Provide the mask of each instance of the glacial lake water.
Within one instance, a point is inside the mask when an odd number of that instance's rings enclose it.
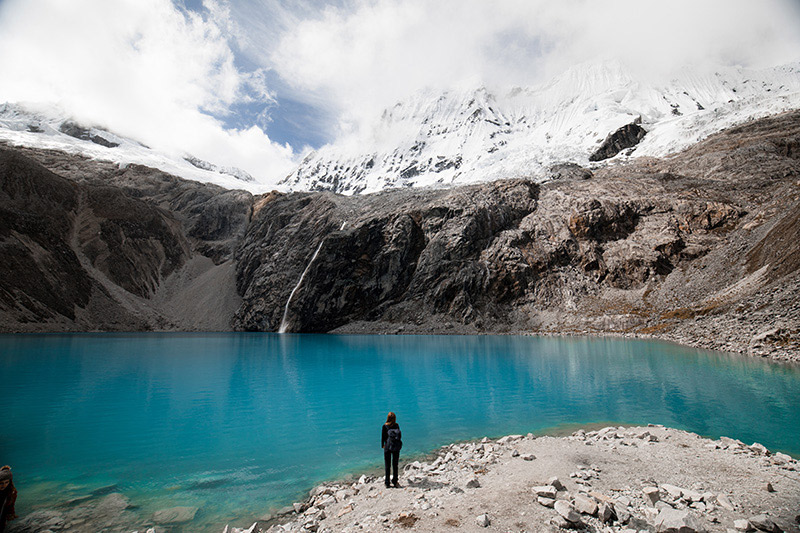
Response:
[[[18,515],[96,492],[118,491],[130,497],[143,517],[168,506],[197,506],[201,509],[188,531],[220,531],[226,522],[242,526],[303,496],[316,483],[381,467],[380,428],[388,411],[395,410],[405,438],[401,461],[454,441],[515,433],[550,432],[585,424],[663,424],[714,437],[726,435],[800,456],[800,372],[797,368],[739,356],[691,349],[667,343],[603,338],[550,338],[499,336],[352,336],[241,334],[136,334],[0,335],[0,373],[3,385],[0,464],[12,464],[19,493]]]

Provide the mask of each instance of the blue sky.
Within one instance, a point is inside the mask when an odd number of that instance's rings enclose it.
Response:
[[[0,0],[0,102],[51,104],[80,121],[99,125],[167,152],[191,154],[222,165],[239,166],[261,180],[275,182],[291,171],[309,150],[367,129],[383,109],[421,90],[483,85],[499,89],[542,83],[576,63],[616,58],[632,69],[663,77],[688,64],[764,67],[800,60],[800,0],[673,0],[669,2],[627,0],[255,0]]]

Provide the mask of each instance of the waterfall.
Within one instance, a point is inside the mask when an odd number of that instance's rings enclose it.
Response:
[[[298,282],[290,294],[285,305],[284,311],[281,323],[279,328],[278,333],[286,333],[288,326],[287,317],[290,303],[295,293],[301,285],[306,275],[321,249],[324,242],[324,237],[319,244],[311,259],[302,273]]]

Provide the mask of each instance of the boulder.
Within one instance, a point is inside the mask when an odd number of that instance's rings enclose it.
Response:
[[[766,514],[761,514],[750,518],[749,521],[752,526],[760,531],[764,531],[768,533],[781,533],[782,529]]]
[[[532,461],[536,459],[535,455],[531,454],[526,454],[521,456],[523,460],[528,461]]]
[[[766,447],[759,443],[754,443],[748,447],[754,453],[758,455],[770,455],[769,451]]]
[[[734,528],[738,531],[747,532],[753,529],[749,521],[745,519],[734,520]]]
[[[581,519],[580,515],[574,506],[570,503],[564,500],[557,500],[554,505],[554,509],[565,519],[569,522],[573,524],[581,523]]]
[[[609,503],[602,503],[598,510],[598,518],[605,524],[610,523],[617,519],[617,516],[613,504]]]
[[[574,505],[578,512],[589,515],[593,516],[597,514],[598,509],[598,505],[592,498],[585,494],[577,494],[574,499]]]
[[[478,488],[481,486],[479,481],[477,477],[473,477],[467,482],[466,487],[469,488]]]
[[[659,487],[666,491],[669,495],[671,499],[675,500],[679,500],[684,494],[684,489],[670,484],[663,484]]]
[[[697,533],[706,532],[700,520],[689,511],[665,508],[659,511],[655,519],[655,525],[657,533]]]
[[[489,516],[486,514],[481,514],[483,515],[479,515],[476,519],[476,523],[481,527],[488,527],[491,523]]]
[[[168,524],[188,522],[193,520],[199,509],[198,507],[184,506],[172,507],[174,508],[163,509],[155,512],[153,516],[153,521],[160,524]]]

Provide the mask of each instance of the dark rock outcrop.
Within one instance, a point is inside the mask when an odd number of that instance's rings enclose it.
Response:
[[[589,160],[593,162],[601,161],[615,156],[621,151],[636,145],[643,139],[646,134],[646,130],[639,125],[639,120],[624,126],[614,132],[609,134],[597,150],[590,155]]]
[[[449,190],[429,191],[396,191],[357,197],[341,197],[326,193],[274,195],[258,204],[251,228],[238,253],[239,287],[245,301],[237,316],[236,326],[249,330],[278,330],[286,313],[287,327],[293,331],[326,331],[354,320],[376,320],[388,315],[403,317],[405,308],[413,308],[414,316],[443,312],[466,318],[472,315],[475,302],[486,300],[485,287],[494,281],[481,254],[495,235],[512,227],[535,208],[538,187],[531,182],[512,180]]]

